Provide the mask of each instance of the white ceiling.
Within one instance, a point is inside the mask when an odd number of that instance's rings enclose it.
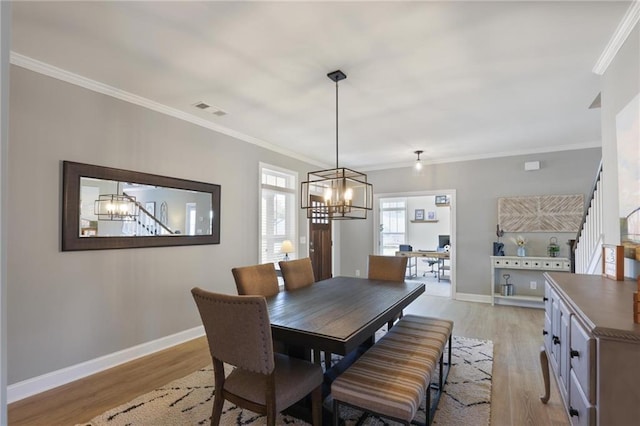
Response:
[[[436,162],[600,146],[600,110],[588,108],[599,92],[599,77],[591,71],[627,10],[631,2],[594,1],[546,2],[400,2],[50,2],[13,2],[12,51],[204,119],[249,141],[283,148],[317,164],[335,165],[335,85],[325,74],[339,68],[349,76],[339,84],[339,117],[340,165],[364,170],[411,164],[415,160],[414,150],[424,150],[423,160]],[[191,106],[201,100],[229,113],[221,118]]]

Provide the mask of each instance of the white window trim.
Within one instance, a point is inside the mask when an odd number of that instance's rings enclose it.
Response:
[[[294,212],[292,216],[294,221],[293,228],[293,235],[291,235],[291,240],[296,250],[294,254],[295,258],[299,256],[298,250],[299,252],[298,236],[299,232],[297,208],[300,204],[298,187],[299,181],[298,172],[293,170],[262,162],[259,162],[258,184],[259,190],[259,195],[258,204],[259,208],[258,221],[258,258],[260,262],[262,258],[262,237],[263,233],[262,206],[262,201],[263,189],[267,189],[280,192],[293,194],[294,198]],[[274,170],[292,176],[294,180],[293,188],[285,188],[264,184],[263,186],[262,181],[263,169]]]

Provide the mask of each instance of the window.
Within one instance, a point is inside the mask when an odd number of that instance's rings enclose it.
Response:
[[[297,208],[298,204],[297,189],[297,173],[287,170],[261,163],[260,168],[261,184],[260,188],[261,198],[260,229],[260,254],[259,263],[277,262],[283,259],[284,255],[279,251],[283,241],[291,240],[295,248],[297,248]],[[298,254],[294,252],[290,257],[295,259]]]
[[[394,255],[399,249],[399,244],[405,244],[406,238],[406,216],[407,202],[405,198],[389,198],[385,199],[380,199],[379,212],[380,210],[380,247],[382,255]]]

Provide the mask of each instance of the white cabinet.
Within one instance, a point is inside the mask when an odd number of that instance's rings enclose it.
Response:
[[[545,381],[545,394],[541,399],[543,403],[547,402],[550,394],[549,381],[549,366],[555,378],[563,404],[572,425],[626,425],[637,424],[640,417],[640,371],[640,324],[633,323],[633,292],[637,289],[634,281],[619,282],[596,275],[545,273],[546,283],[544,302],[545,310],[543,330],[543,348],[540,359]]]
[[[570,260],[566,258],[538,257],[498,256],[491,256],[491,276],[490,280],[491,284],[492,305],[496,304],[505,304],[532,307],[545,308],[542,300],[544,291],[542,288],[544,281],[542,274],[546,271],[571,271]],[[539,278],[537,278],[541,288],[537,289],[538,294],[520,294],[525,290],[530,293],[530,289],[521,286],[528,286],[529,283],[514,283],[515,288],[514,295],[503,296],[501,292],[501,278],[503,272],[508,272],[505,270],[539,271]]]

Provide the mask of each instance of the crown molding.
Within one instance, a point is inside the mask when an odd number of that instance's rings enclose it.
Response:
[[[258,146],[319,167],[326,167],[327,165],[265,141],[203,119],[199,117],[134,94],[82,76],[15,52],[10,51],[10,63],[17,66],[105,95],[173,117]]]
[[[595,148],[601,148],[603,144],[599,141],[572,144],[558,145],[552,147],[498,152],[494,153],[454,157],[438,160],[431,160],[423,159],[423,166],[470,161],[481,160],[526,155],[543,154],[555,152],[577,150]],[[402,168],[413,167],[414,161],[383,165],[372,165],[365,167],[358,167],[358,170],[365,172]]]
[[[640,19],[640,0],[635,0],[631,5],[627,11],[595,65],[592,71],[598,75],[603,75],[630,34]]]

